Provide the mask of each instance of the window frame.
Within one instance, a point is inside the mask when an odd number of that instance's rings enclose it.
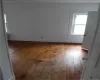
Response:
[[[71,35],[79,35],[83,36],[85,34],[74,34],[74,31],[75,25],[85,25],[86,27],[86,24],[75,24],[76,15],[87,15],[87,19],[88,17],[88,13],[74,13],[73,16],[72,20],[73,18],[72,22],[71,33]]]

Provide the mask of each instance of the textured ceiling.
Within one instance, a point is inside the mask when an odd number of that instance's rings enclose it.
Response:
[[[53,3],[100,3],[100,0],[5,0],[3,1],[8,3],[11,2],[16,2],[14,3],[19,2],[17,3],[24,2],[24,3],[31,2],[40,2]]]

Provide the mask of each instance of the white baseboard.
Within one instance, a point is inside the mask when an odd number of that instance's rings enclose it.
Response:
[[[14,75],[8,80],[15,80],[15,76]]]

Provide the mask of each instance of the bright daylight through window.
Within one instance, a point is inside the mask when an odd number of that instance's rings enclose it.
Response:
[[[72,34],[75,35],[84,35],[86,26],[87,19],[87,15],[85,14],[77,14],[75,15],[74,15],[73,19],[72,30]]]
[[[6,32],[8,32],[7,27],[7,18],[5,13],[4,16],[5,28]]]

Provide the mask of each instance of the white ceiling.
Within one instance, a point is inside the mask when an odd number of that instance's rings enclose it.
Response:
[[[5,0],[3,1],[8,3],[11,2],[19,2],[17,3],[24,2],[24,3],[31,2],[40,2],[53,3],[100,3],[100,0]]]

